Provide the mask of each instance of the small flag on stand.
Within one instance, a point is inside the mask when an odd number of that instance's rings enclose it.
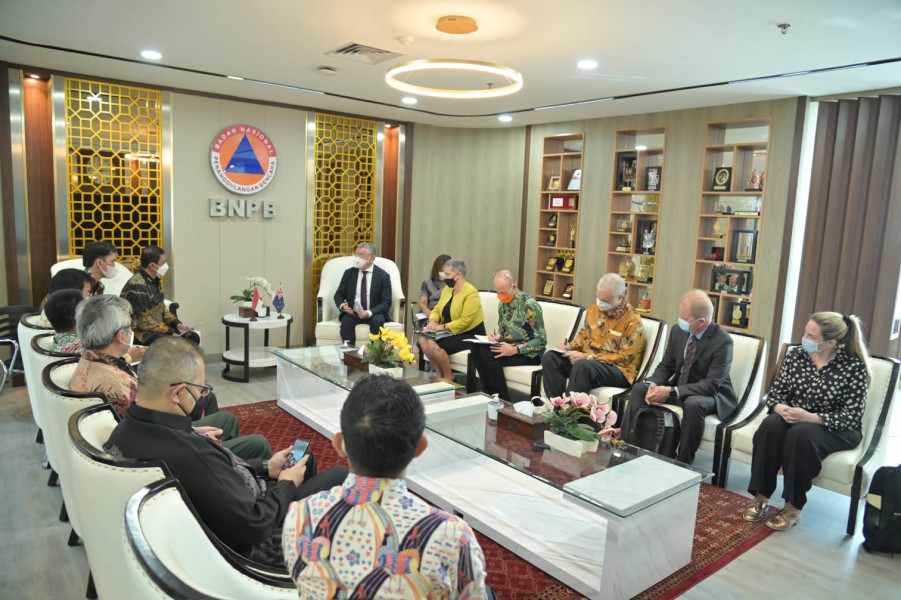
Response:
[[[253,294],[252,305],[252,309],[256,312],[258,311],[262,304],[260,295],[258,287],[254,287]]]

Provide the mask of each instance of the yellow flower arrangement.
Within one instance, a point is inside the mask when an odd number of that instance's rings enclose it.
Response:
[[[404,333],[384,328],[380,328],[379,334],[370,334],[371,342],[364,347],[366,351],[362,360],[380,367],[398,366],[404,363],[412,364],[416,362],[410,345]]]

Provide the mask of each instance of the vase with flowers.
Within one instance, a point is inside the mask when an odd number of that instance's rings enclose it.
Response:
[[[382,327],[378,334],[370,334],[370,343],[364,346],[363,362],[369,363],[369,374],[385,374],[397,378],[401,378],[403,374],[403,363],[414,364],[415,360],[411,346],[403,333]]]
[[[257,296],[260,290],[266,293],[271,300],[273,297],[273,291],[270,283],[263,277],[256,276],[246,278],[249,282],[248,287],[242,290],[240,294],[230,296],[231,301],[236,303],[241,301],[242,305],[239,308],[239,316],[245,318],[255,318],[258,314],[261,316],[268,316],[269,308],[265,306],[261,297],[260,306],[254,309],[253,305],[254,297],[254,291],[257,290]],[[261,314],[260,309],[264,309]]]
[[[545,421],[550,427],[544,433],[545,443],[555,449],[577,456],[585,452],[593,452],[597,450],[599,439],[607,442],[612,437],[619,437],[620,430],[612,427],[616,420],[617,416],[608,403],[601,403],[596,396],[584,393],[575,392],[547,400],[548,410]]]

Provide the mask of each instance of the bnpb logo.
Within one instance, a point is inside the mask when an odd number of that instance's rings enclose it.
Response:
[[[223,186],[237,194],[248,195],[256,193],[264,189],[273,179],[277,164],[277,154],[272,142],[265,133],[254,127],[246,125],[235,125],[222,130],[213,141],[211,149],[211,166],[216,177]]]

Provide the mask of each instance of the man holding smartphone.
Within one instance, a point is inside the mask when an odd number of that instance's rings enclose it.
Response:
[[[280,451],[267,460],[259,459],[243,460],[213,440],[192,431],[189,415],[200,394],[211,388],[205,384],[204,362],[197,345],[180,338],[171,336],[158,339],[148,349],[138,371],[141,382],[135,402],[130,405],[104,446],[107,451],[132,459],[161,459],[182,484],[203,522],[224,542],[236,551],[258,562],[275,566],[283,566],[280,544],[282,523],[291,502],[340,484],[347,475],[347,468],[335,467],[317,475],[314,457],[307,452],[293,467],[285,465],[291,446]]]

